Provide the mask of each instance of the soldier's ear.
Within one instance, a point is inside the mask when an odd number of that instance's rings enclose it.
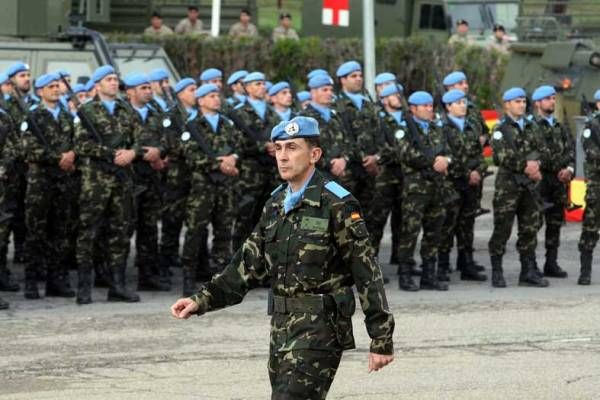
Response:
[[[312,147],[311,150],[311,158],[310,160],[311,164],[317,164],[320,159],[322,155],[322,149],[319,147]]]

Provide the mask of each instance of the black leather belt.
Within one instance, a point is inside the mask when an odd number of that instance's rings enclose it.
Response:
[[[288,297],[273,295],[273,312],[282,314],[297,313],[303,313],[318,314],[335,307],[335,303],[332,297],[329,295],[319,294],[321,295],[307,295],[300,297]]]

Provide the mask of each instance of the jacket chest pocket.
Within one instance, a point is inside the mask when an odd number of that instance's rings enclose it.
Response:
[[[265,258],[267,262],[267,266],[268,270],[272,270],[272,269],[277,267],[280,259],[280,253],[278,248],[277,239],[277,227],[273,225],[273,227],[266,229],[264,235]]]
[[[328,232],[309,232],[301,235],[298,241],[298,256],[296,266],[297,273],[300,280],[310,285],[318,284],[324,281],[325,275],[327,255],[329,248],[329,237]]]

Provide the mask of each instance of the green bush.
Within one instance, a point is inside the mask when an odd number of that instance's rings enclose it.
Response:
[[[354,59],[362,61],[362,41],[357,39],[324,39],[310,37],[295,41],[287,40],[274,43],[264,39],[248,39],[234,40],[228,37],[217,38],[186,36],[168,36],[160,39],[140,38],[140,36],[115,34],[108,37],[112,41],[136,41],[155,42],[163,45],[182,76],[197,76],[204,68],[217,67],[223,70],[226,76],[237,69],[258,70],[263,71],[271,81],[292,80],[298,90],[305,89],[306,75],[313,68],[323,68],[334,74],[337,66],[345,60]],[[474,98],[481,107],[490,108],[498,102],[500,86],[508,57],[479,47],[452,46],[423,37],[378,39],[376,46],[377,71],[390,71],[396,74],[408,93],[418,89],[435,92],[436,76],[441,79],[449,72],[459,69],[467,74]]]

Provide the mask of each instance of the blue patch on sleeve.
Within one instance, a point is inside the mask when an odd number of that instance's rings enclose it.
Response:
[[[337,183],[333,181],[329,181],[325,186],[325,188],[341,199],[351,194],[351,193]]]

